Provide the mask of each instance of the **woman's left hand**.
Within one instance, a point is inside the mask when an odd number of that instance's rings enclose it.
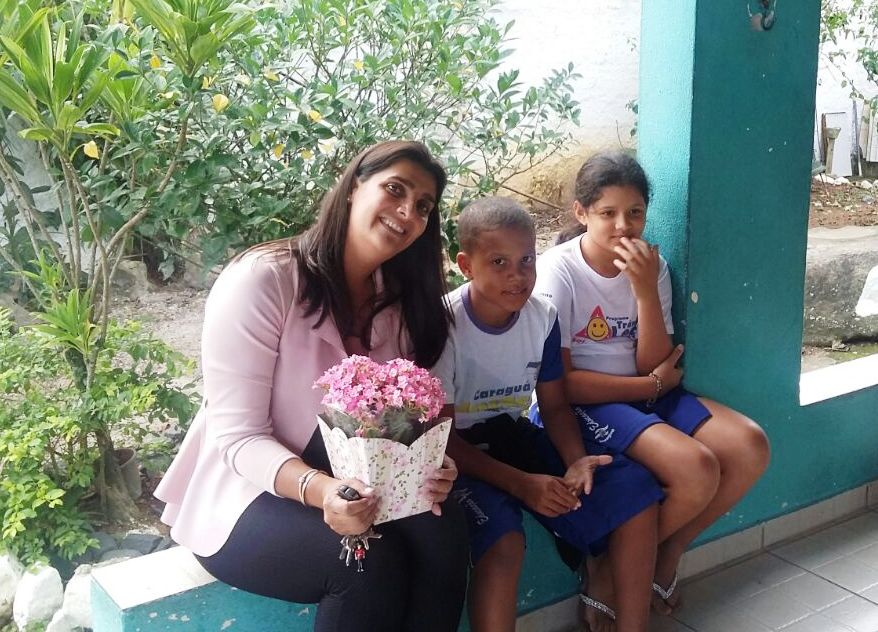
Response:
[[[425,488],[425,494],[433,502],[432,513],[437,516],[441,515],[441,503],[446,500],[458,475],[458,471],[455,462],[448,455],[444,456],[442,467],[436,469],[432,476],[428,478]]]

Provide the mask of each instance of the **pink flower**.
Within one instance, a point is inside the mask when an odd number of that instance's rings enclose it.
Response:
[[[381,436],[387,429],[386,419],[403,415],[410,419],[426,422],[436,417],[444,404],[445,396],[440,381],[409,360],[395,359],[383,364],[375,362],[367,357],[355,355],[349,357],[326,371],[315,383],[314,387],[326,390],[321,404],[350,416],[356,421],[357,427],[355,434],[359,436]]]

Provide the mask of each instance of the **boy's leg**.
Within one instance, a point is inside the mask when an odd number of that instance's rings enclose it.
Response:
[[[656,569],[656,583],[665,588],[672,582],[680,558],[688,546],[697,536],[738,502],[765,471],[769,461],[770,449],[766,435],[756,423],[732,409],[711,400],[699,398],[711,413],[711,418],[702,424],[694,433],[694,438],[712,452],[719,464],[720,474],[718,487],[708,505],[695,517],[665,540],[660,546]],[[659,612],[666,612],[675,605],[676,601],[673,596],[666,604],[656,603]]]
[[[460,505],[466,517],[470,542],[470,554],[473,565],[468,593],[468,613],[472,632],[514,632],[516,616],[517,586],[524,555],[525,545],[520,502],[506,493],[480,480],[461,474],[455,483],[452,496]]]
[[[517,585],[524,557],[525,547],[524,535],[520,532],[513,531],[507,533],[494,543],[477,561],[471,574],[468,598],[468,610],[471,632],[515,632]]]

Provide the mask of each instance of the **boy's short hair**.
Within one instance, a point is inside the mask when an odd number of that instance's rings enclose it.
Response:
[[[510,198],[498,196],[479,198],[467,205],[459,216],[457,229],[461,252],[472,253],[477,247],[480,234],[489,231],[510,228],[521,230],[536,235],[535,226],[529,213],[516,201]]]

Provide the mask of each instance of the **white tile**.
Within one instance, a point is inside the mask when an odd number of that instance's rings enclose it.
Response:
[[[770,520],[764,524],[764,545],[768,547],[788,539],[801,535],[818,527],[826,524],[834,519],[833,510],[833,499],[828,499],[786,515]]]
[[[842,527],[838,525],[825,530],[771,550],[771,553],[789,562],[810,570],[816,567],[838,559],[856,551],[860,547],[847,544],[853,535]]]
[[[717,607],[733,604],[803,574],[801,569],[769,554],[763,554],[682,586],[683,596],[687,609],[692,605],[703,607],[701,604],[713,604]]]
[[[684,554],[678,567],[678,572],[680,579],[684,579],[695,576],[720,566],[724,563],[723,554],[723,547],[722,540],[718,540],[700,546],[687,552]]]
[[[878,568],[878,544],[873,544],[857,551],[855,554],[858,560],[874,568]]]
[[[840,518],[864,509],[867,504],[867,485],[862,486],[835,496],[832,500],[833,502],[833,510],[836,517]]]
[[[871,545],[878,543],[878,513],[871,511],[867,511],[845,522],[841,525],[852,534],[848,544],[852,547],[857,547],[858,550]]]
[[[650,620],[648,628],[649,632],[694,632],[693,629],[669,616],[663,616],[653,613]]]
[[[812,615],[815,611],[788,594],[778,585],[746,599],[737,604],[742,612],[771,628],[776,629],[786,626]]]
[[[817,613],[781,629],[784,632],[850,632],[851,628],[829,619],[821,614]]]
[[[762,525],[758,525],[721,539],[724,563],[733,561],[762,551],[763,547],[763,529]]]
[[[874,586],[858,593],[860,596],[874,603],[878,604],[878,586]]]
[[[878,569],[873,568],[857,560],[857,553],[855,553],[814,568],[813,572],[817,575],[826,579],[850,591],[857,593],[878,584]]]
[[[216,581],[197,561],[191,552],[180,546],[93,570],[92,576],[104,589],[121,610],[197,588]]]
[[[825,579],[812,574],[806,573],[778,585],[777,589],[782,591],[791,597],[801,602],[813,610],[819,611],[837,603],[850,596],[849,592]]]
[[[691,628],[700,632],[772,632],[773,629],[746,615],[746,606],[727,606],[723,608],[706,610],[690,610],[688,602],[685,607],[680,609],[679,613],[675,612],[673,616]]]
[[[875,632],[878,628],[878,606],[858,596],[852,596],[822,611],[821,614],[858,632]]]
[[[874,482],[867,484],[867,506],[872,507],[878,506],[878,481],[874,481]]]

